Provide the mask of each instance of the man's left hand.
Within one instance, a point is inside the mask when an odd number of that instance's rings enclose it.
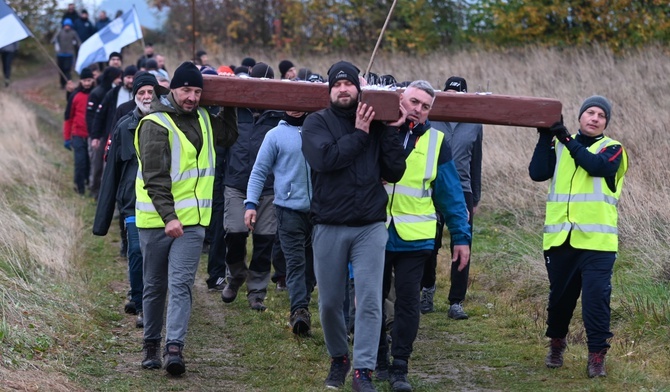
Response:
[[[400,118],[394,122],[388,123],[389,126],[398,127],[404,124],[406,120],[407,115],[407,111],[401,103],[399,106]]]
[[[452,256],[452,263],[459,262],[458,271],[462,271],[466,267],[469,262],[470,252],[470,247],[467,245],[454,245],[454,248]]]
[[[183,230],[183,226],[181,223],[178,219],[173,219],[167,223],[165,228],[165,232],[168,237],[175,238],[181,237],[184,233]]]

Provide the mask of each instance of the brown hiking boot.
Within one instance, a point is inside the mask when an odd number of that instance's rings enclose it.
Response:
[[[589,378],[600,377],[606,377],[605,362],[605,357],[608,349],[604,349],[599,352],[589,352],[588,357],[587,370]]]
[[[567,342],[566,338],[552,338],[549,345],[549,351],[545,359],[545,363],[548,368],[560,368],[563,364],[563,354],[567,346]]]

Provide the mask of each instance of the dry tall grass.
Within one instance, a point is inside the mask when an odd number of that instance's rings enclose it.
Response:
[[[51,147],[39,131],[35,114],[15,97],[0,93],[0,137],[3,141],[0,145],[0,267],[0,305],[2,309],[2,318],[0,326],[0,342],[10,342],[7,346],[17,350],[27,350],[20,355],[33,355],[47,349],[58,336],[55,331],[64,319],[58,311],[62,308],[63,294],[55,295],[51,292],[52,284],[67,282],[68,276],[75,272],[72,263],[76,260],[77,242],[81,236],[82,222],[75,212],[74,203],[63,199],[61,195],[63,186],[57,182],[63,176],[48,159]],[[4,352],[5,364],[12,364],[12,352]]]

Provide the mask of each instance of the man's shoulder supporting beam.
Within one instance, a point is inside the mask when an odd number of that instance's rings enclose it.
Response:
[[[428,119],[436,121],[449,121],[531,127],[548,127],[560,119],[562,108],[561,102],[555,99],[487,94],[469,94],[436,92],[436,98]],[[327,84],[204,75],[204,88],[200,103],[206,105],[249,107],[264,109],[286,110],[312,112],[325,108],[329,105],[328,89]],[[372,105],[376,114],[375,119],[386,121],[396,120],[399,116],[399,92],[386,90],[370,90],[364,89],[361,95],[361,100]]]

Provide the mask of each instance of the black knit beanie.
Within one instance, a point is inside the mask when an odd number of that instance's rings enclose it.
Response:
[[[123,76],[133,76],[137,73],[138,69],[137,68],[135,65],[129,65],[124,69]]]
[[[274,72],[272,68],[268,64],[261,62],[255,64],[250,73],[251,78],[265,78],[274,79]]]
[[[279,70],[281,75],[281,78],[284,79],[286,74],[290,69],[294,67],[294,65],[291,61],[287,60],[282,60],[278,65]]]
[[[605,127],[606,129],[610,120],[611,112],[611,104],[604,96],[595,95],[588,98],[583,102],[579,112],[578,119],[579,120],[584,112],[591,107],[598,107],[604,111],[606,118],[606,122]]]
[[[445,84],[444,91],[451,90],[455,90],[458,92],[467,92],[467,84],[465,79],[461,77],[455,76],[453,76],[448,78]]]
[[[194,87],[203,88],[203,79],[202,75],[196,65],[191,62],[186,61],[182,63],[175,71],[172,79],[170,85],[170,89],[174,89],[182,87]]]
[[[85,68],[84,68],[80,74],[80,80],[91,78],[93,78],[93,72],[87,67]]]
[[[361,91],[359,76],[360,71],[357,67],[350,63],[345,61],[341,61],[332,65],[328,71],[328,78],[329,92],[335,83],[340,80],[344,79],[348,80],[354,84],[359,92]]]
[[[158,85],[156,77],[152,74],[146,71],[140,71],[135,74],[134,78],[133,83],[132,95],[135,96],[137,92],[141,87],[149,85],[155,87]]]

